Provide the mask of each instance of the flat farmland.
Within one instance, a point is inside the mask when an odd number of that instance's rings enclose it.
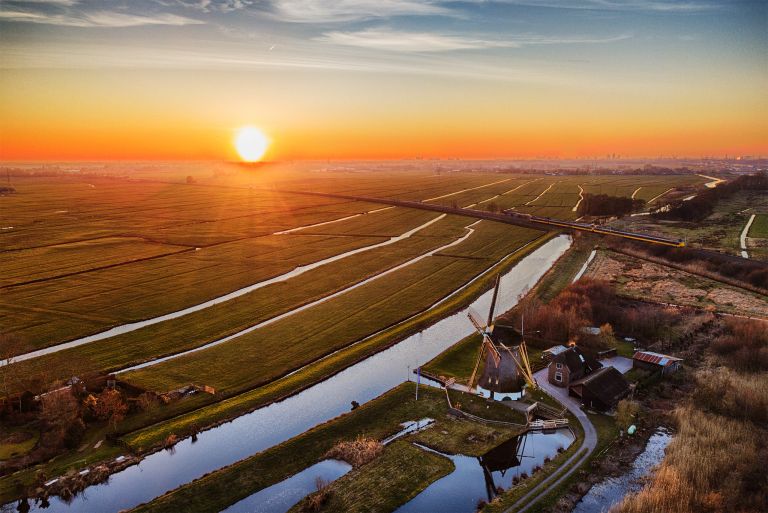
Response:
[[[375,280],[328,301],[220,345],[122,375],[125,380],[140,387],[163,391],[192,382],[210,385],[228,394],[267,382],[307,363],[404,320],[427,308],[492,265],[495,260],[436,255],[399,270],[382,279]],[[541,232],[514,227],[506,232],[505,243],[508,254],[540,236]],[[498,243],[494,237],[470,237],[452,250],[488,253],[488,246]],[[476,228],[478,232],[497,223],[481,222]],[[238,364],[235,369],[230,363],[236,360]]]
[[[351,256],[319,267],[299,276],[275,283],[228,301],[216,304],[197,312],[115,336],[105,340],[84,345],[16,364],[32,374],[41,368],[54,367],[61,361],[85,361],[89,369],[107,372],[138,364],[151,359],[176,353],[204,345],[320,299],[410,260],[429,251],[447,244],[467,232],[464,227],[475,220],[456,216],[449,216],[394,244]],[[436,218],[436,213],[428,213]]]

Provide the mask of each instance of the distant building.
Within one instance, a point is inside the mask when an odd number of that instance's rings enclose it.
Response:
[[[572,382],[569,388],[569,395],[575,396],[580,398],[583,404],[590,408],[602,411],[613,409],[620,400],[628,395],[630,391],[629,384],[622,374],[615,368],[611,366],[606,366],[578,380]]]
[[[578,346],[572,346],[554,356],[553,356],[548,368],[548,379],[551,384],[562,387],[568,387],[571,383],[588,375],[602,367],[602,364],[593,358],[583,353]]]
[[[682,365],[682,359],[670,356],[649,351],[637,351],[633,357],[633,368],[661,372],[662,375],[668,375],[677,371]]]

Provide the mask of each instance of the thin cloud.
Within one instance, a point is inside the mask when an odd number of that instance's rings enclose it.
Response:
[[[430,32],[406,32],[383,28],[351,32],[331,31],[315,39],[321,42],[333,44],[399,52],[437,52],[461,50],[473,50],[497,48],[517,48],[532,45],[577,44],[597,44],[614,42],[629,39],[630,35],[623,35],[606,38],[565,38],[534,36],[519,37],[514,39],[496,40],[482,39]]]
[[[283,21],[306,23],[346,22],[397,16],[456,15],[455,11],[444,6],[435,0],[340,0],[336,1],[318,0],[273,0],[271,12],[272,16]]]
[[[154,15],[139,15],[107,11],[73,14],[56,14],[40,12],[17,11],[1,10],[0,15],[0,21],[22,22],[73,27],[98,27],[115,28],[154,25],[178,26],[203,24],[203,21],[167,13],[162,13]]]
[[[571,0],[564,1],[550,0],[496,0],[500,3],[524,6],[576,10],[599,10],[622,11],[642,11],[676,13],[689,13],[719,9],[722,5],[714,2],[666,0]]]

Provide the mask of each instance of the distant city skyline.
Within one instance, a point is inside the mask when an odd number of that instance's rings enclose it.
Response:
[[[768,143],[768,3],[760,1],[690,0],[519,0],[478,1],[402,0],[135,0],[0,0],[0,160],[237,159],[233,143],[237,129],[248,124],[261,128],[272,142],[265,159],[509,158],[656,157],[767,155]]]

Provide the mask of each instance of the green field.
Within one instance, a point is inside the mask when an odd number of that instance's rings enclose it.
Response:
[[[471,237],[451,250],[459,251],[458,256],[435,255],[393,273],[384,280],[377,280],[280,321],[221,345],[123,375],[124,379],[143,388],[164,391],[193,382],[213,386],[218,390],[243,390],[258,384],[267,382],[293,369],[415,315],[453,291],[490,266],[506,252],[512,251],[539,236],[540,232],[519,228],[505,231],[503,238],[493,223],[483,222],[477,227],[478,233],[491,232],[490,236]],[[238,360],[237,372],[230,364]]]
[[[757,238],[768,239],[768,214],[758,214],[753,222],[747,237],[753,238]]]

